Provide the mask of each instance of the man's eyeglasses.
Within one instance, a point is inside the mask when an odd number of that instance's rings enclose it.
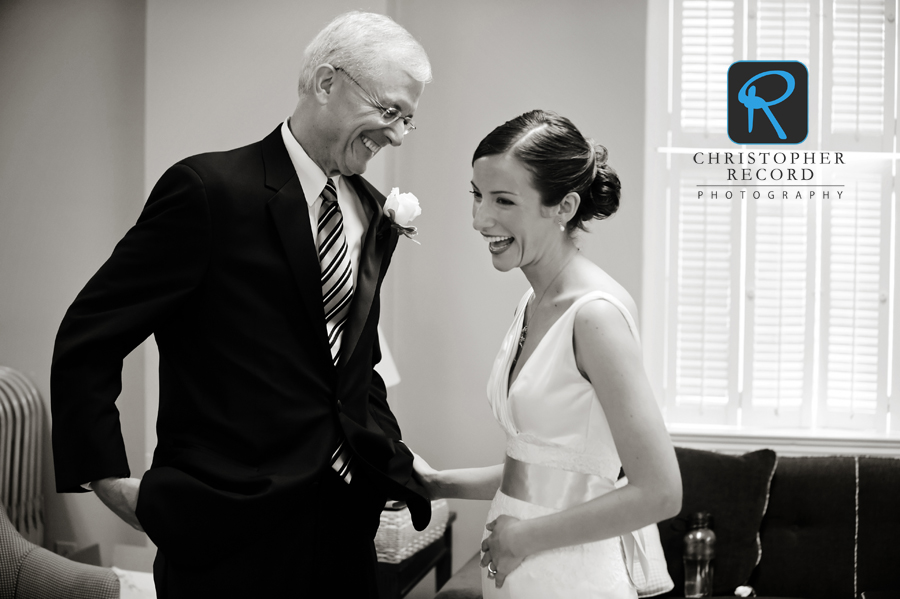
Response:
[[[390,126],[398,120],[401,120],[404,130],[404,135],[417,128],[412,121],[412,116],[403,117],[399,109],[392,107],[389,108],[385,107],[373,99],[374,97],[345,70],[341,67],[334,67],[336,71],[343,73],[349,80],[362,90],[366,100],[370,104],[377,110],[381,112],[381,120],[385,126]]]

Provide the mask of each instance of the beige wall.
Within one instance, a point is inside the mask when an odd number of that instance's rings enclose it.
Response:
[[[424,209],[418,221],[420,246],[401,240],[389,275],[393,288],[393,307],[386,306],[383,318],[402,380],[391,395],[408,443],[437,467],[487,465],[502,462],[505,440],[486,403],[485,386],[496,352],[527,282],[520,271],[503,274],[494,270],[485,244],[471,226],[471,156],[479,140],[494,127],[530,108],[552,109],[570,118],[582,131],[609,147],[609,161],[623,180],[622,210],[611,220],[593,225],[593,234],[583,237],[583,251],[624,284],[640,303],[641,272],[645,3],[599,0],[553,2],[510,0],[458,0],[453,2],[410,0],[397,2],[397,19],[423,43],[431,58],[435,77],[424,93],[416,117],[421,129],[411,134],[396,158],[395,174],[390,183],[417,194]],[[451,502],[459,517],[455,528],[456,568],[478,549],[488,502]]]
[[[0,2],[0,163],[0,363],[24,372],[35,382],[49,410],[49,370],[55,333],[68,306],[137,216],[143,201],[144,2],[115,0],[21,1]],[[45,536],[48,547],[58,540],[75,541],[81,546],[98,542],[106,559],[115,543],[140,542],[142,535],[116,519],[91,494],[55,495],[48,429],[44,445]],[[130,463],[140,465],[143,446],[143,366],[138,351],[126,362],[123,393],[119,403]]]
[[[319,30],[336,15],[352,9],[386,12],[386,0],[331,0],[324,2],[289,0],[269,0],[265,2],[206,0],[148,0],[147,25],[147,79],[145,189],[146,194],[166,168],[183,157],[200,152],[228,149],[259,141],[293,112],[297,98],[296,88],[300,57],[306,45]],[[384,168],[380,161],[370,168],[376,172]]]
[[[545,2],[516,0],[386,0],[366,2],[147,0],[146,19],[139,3],[85,2],[4,3],[0,16],[3,81],[17,81],[16,91],[3,86],[0,174],[0,276],[17,281],[15,289],[0,284],[0,361],[35,374],[46,397],[52,337],[68,303],[134,219],[146,194],[166,167],[188,154],[248,144],[266,135],[293,109],[298,60],[304,45],[325,22],[344,10],[359,8],[389,13],[421,40],[431,56],[436,80],[427,86],[415,119],[420,127],[400,148],[379,154],[366,176],[381,189],[398,186],[417,195],[423,204],[418,245],[401,239],[383,295],[382,324],[404,380],[390,394],[408,443],[438,467],[490,464],[502,461],[504,440],[486,405],[484,390],[493,357],[527,281],[520,273],[497,274],[480,238],[471,228],[470,159],[477,142],[493,127],[526,110],[539,107],[556,110],[606,146],[624,184],[621,213],[583,238],[583,250],[622,282],[641,301],[645,3],[608,0]],[[55,534],[77,533],[79,542],[87,542],[87,528],[118,526],[93,497],[54,501]],[[455,535],[457,567],[477,549],[487,504],[452,502],[459,515]],[[125,411],[136,411],[134,430],[127,431],[133,471],[142,469],[144,433],[139,413],[155,411],[155,371],[152,344],[147,352],[147,404],[124,397]],[[58,67],[93,51],[78,77]],[[56,166],[48,176],[33,157],[50,153]],[[21,30],[23,18],[39,33],[9,37],[7,31]],[[40,179],[48,191],[36,199],[26,195]],[[122,534],[109,536],[105,542],[144,542]],[[84,96],[74,107],[59,100],[73,94]],[[115,181],[97,176],[117,165]],[[48,135],[62,133],[65,145],[54,145]],[[42,11],[53,16],[46,25],[35,21]],[[139,371],[128,387],[142,385]],[[152,444],[152,419],[145,436]],[[36,140],[17,141],[39,131]],[[56,82],[60,70],[70,78]],[[44,103],[38,111],[32,97]]]

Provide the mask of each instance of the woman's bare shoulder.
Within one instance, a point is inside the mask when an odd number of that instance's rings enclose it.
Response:
[[[592,262],[587,261],[579,270],[578,290],[572,294],[579,297],[594,291],[601,291],[613,296],[620,301],[635,322],[638,322],[638,312],[636,303],[629,292],[616,280],[600,267]]]

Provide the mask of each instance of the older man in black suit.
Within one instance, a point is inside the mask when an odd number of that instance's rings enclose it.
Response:
[[[309,45],[302,61],[299,101],[293,115],[260,142],[234,150],[193,156],[171,167],[156,184],[139,219],[69,308],[57,336],[51,376],[54,457],[58,492],[77,492],[88,488],[125,521],[147,532],[159,549],[153,572],[159,597],[242,596],[377,597],[373,540],[382,507],[389,498],[408,502],[417,528],[427,525],[431,505],[412,476],[412,453],[403,445],[397,421],[388,407],[384,382],[373,368],[381,358],[378,342],[379,290],[399,237],[383,207],[386,198],[361,177],[370,159],[386,145],[399,146],[413,126],[412,117],[431,71],[424,49],[401,27],[381,14],[349,13],[334,20]],[[141,480],[130,476],[116,406],[124,357],[152,333],[160,352],[160,401],[154,462]]]

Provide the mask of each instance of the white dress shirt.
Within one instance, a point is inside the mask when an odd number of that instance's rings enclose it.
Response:
[[[328,178],[320,167],[316,165],[293,135],[287,118],[283,124],[281,130],[283,140],[302,187],[308,207],[312,238],[315,243],[318,230],[318,218],[322,203],[320,195]],[[360,256],[365,232],[369,221],[361,202],[351,185],[340,176],[331,177],[337,190],[337,200],[343,217],[344,231],[346,237],[351,265],[354,289],[358,277]]]

